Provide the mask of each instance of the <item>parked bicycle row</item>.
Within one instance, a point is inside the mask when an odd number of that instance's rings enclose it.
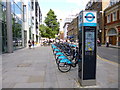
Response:
[[[79,63],[77,62],[81,60],[79,59],[78,54],[78,47],[75,45],[67,43],[54,43],[56,44],[52,44],[52,47],[56,62],[57,65],[59,70],[62,72],[66,72],[70,71],[71,67],[77,67],[75,66]]]

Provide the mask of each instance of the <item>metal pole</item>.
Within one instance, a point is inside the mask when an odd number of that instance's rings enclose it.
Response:
[[[8,50],[7,51],[8,53],[12,53],[13,51],[13,40],[12,27],[12,22],[11,9],[11,4],[10,0],[8,0],[6,3],[6,7],[7,5],[6,10],[7,8],[6,12],[6,16],[7,20],[6,19],[7,23],[7,44]]]

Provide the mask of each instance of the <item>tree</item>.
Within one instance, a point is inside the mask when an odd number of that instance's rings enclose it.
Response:
[[[59,22],[57,22],[57,17],[52,9],[51,8],[47,14],[47,18],[46,16],[44,21],[46,25],[42,25],[44,24],[40,25],[40,30],[42,38],[43,37],[51,38],[55,38],[55,35],[59,33]]]
[[[42,37],[46,37],[46,26],[43,24],[42,23],[39,27],[40,32]]]

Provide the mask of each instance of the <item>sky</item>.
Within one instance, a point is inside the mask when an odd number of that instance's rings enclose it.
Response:
[[[62,21],[60,21],[61,26],[60,24],[61,30],[62,28],[63,27],[65,18],[69,17],[71,15],[75,15],[80,12],[80,11],[85,9],[85,7],[89,0],[38,0],[41,10],[42,14],[42,18],[43,22],[45,17],[46,17],[46,15],[51,8],[55,13],[55,15],[56,15],[58,20],[62,19]]]

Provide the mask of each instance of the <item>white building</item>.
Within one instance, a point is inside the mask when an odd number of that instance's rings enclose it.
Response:
[[[26,1],[24,0],[24,2],[25,8],[24,6],[25,9],[23,10],[27,10],[25,12],[25,16],[22,18],[25,18],[24,27],[24,29],[25,31],[23,36],[24,40],[23,38],[24,41],[23,42],[25,43],[29,41],[27,40],[33,40],[37,43],[41,42],[39,41],[40,37],[39,26],[40,25],[42,21],[40,20],[42,20],[42,16],[39,4],[37,0],[28,0]],[[23,45],[27,46],[28,46],[28,42],[27,45],[25,44]],[[25,39],[26,38],[28,39]]]
[[[76,16],[77,15],[71,15],[69,16],[65,19],[63,28],[64,34],[64,40],[68,39],[67,38],[67,30],[68,32],[67,28],[68,26],[71,22]]]
[[[39,24],[40,25],[42,21],[40,20],[42,20],[42,16],[40,8],[38,1],[39,0],[31,0],[31,8],[32,22],[31,35],[32,38],[31,39],[35,41],[37,43],[41,42],[39,41],[40,39]]]

